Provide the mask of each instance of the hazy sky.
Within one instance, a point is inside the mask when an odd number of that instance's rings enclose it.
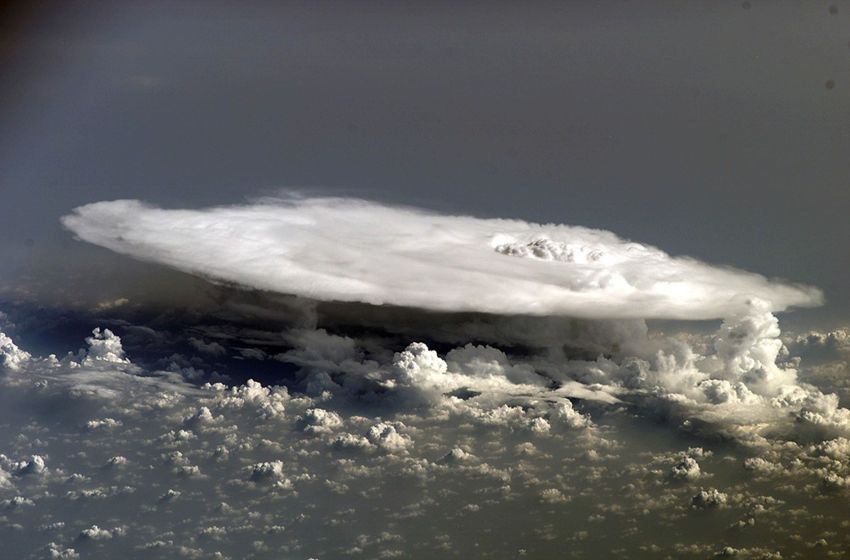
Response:
[[[788,319],[841,321],[848,318],[850,174],[850,7],[820,2],[751,2],[659,3],[617,2],[520,4],[425,2],[232,3],[49,3],[38,9],[10,11],[4,40],[0,89],[0,252],[5,276],[66,267],[83,272],[97,249],[72,245],[57,220],[76,205],[105,199],[138,198],[171,207],[232,203],[285,186],[433,207],[444,211],[601,227],[666,250],[819,286],[826,292],[827,306]]]

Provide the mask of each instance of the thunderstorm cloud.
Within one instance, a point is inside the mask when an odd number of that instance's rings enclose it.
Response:
[[[745,310],[752,300],[764,300],[771,311],[782,311],[792,306],[817,306],[823,298],[818,289],[769,280],[760,275],[670,255],[657,248],[624,240],[608,231],[571,226],[437,214],[411,208],[389,206],[354,198],[269,198],[252,204],[196,210],[164,210],[130,199],[84,205],[63,218],[63,224],[82,240],[143,260],[156,262],[187,272],[238,285],[321,300],[393,305],[443,311],[473,311],[502,314],[557,315],[596,319],[627,318],[717,319]]]
[[[846,548],[841,516],[810,516],[819,507],[843,508],[850,485],[850,415],[847,383],[847,329],[782,334],[776,312],[820,303],[820,291],[668,254],[597,229],[437,214],[353,199],[291,198],[199,210],[164,210],[136,201],[99,202],[75,209],[62,223],[81,239],[138,259],[161,264],[211,280],[212,301],[167,309],[128,298],[100,302],[87,311],[39,310],[9,302],[11,315],[0,314],[0,424],[20,426],[19,434],[0,440],[0,522],[11,553],[60,558],[109,558],[130,552],[152,558],[502,557],[606,556],[615,547],[626,557],[710,557],[777,558],[818,549],[834,554]],[[26,342],[34,328],[86,323],[85,348],[45,356]],[[718,319],[712,330],[659,331],[652,318]],[[801,528],[787,535],[789,515]]]

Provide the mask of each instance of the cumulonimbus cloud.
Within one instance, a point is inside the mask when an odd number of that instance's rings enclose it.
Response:
[[[160,263],[183,271],[248,287],[324,300],[396,305],[443,311],[472,311],[504,314],[559,315],[595,319],[628,318],[715,319],[740,313],[752,299],[764,300],[772,311],[820,304],[823,295],[815,288],[770,280],[760,275],[670,255],[654,247],[624,240],[611,232],[581,227],[447,215],[347,198],[291,198],[196,210],[160,209],[135,200],[120,200],[84,205],[62,218],[62,223],[82,240],[140,259]]]

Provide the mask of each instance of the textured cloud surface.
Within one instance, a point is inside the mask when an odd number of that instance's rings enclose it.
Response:
[[[23,427],[18,437],[0,435],[0,525],[12,551],[35,550],[56,557],[114,557],[129,550],[151,557],[241,558],[552,557],[695,558],[715,557],[774,558],[838,555],[848,548],[843,513],[850,490],[850,413],[846,380],[847,331],[781,334],[774,311],[820,303],[819,291],[667,254],[605,232],[575,227],[442,215],[348,199],[280,199],[197,211],[160,210],[136,201],[103,202],[78,208],[63,223],[85,241],[194,274],[263,291],[218,287],[233,298],[224,310],[218,298],[211,317],[175,312],[137,323],[126,306],[97,306],[96,317],[112,320],[86,338],[87,348],[60,359],[17,344],[13,322],[0,337],[0,423]],[[713,334],[652,332],[644,318],[724,318]],[[320,303],[271,291],[321,300],[398,306]],[[239,370],[264,381],[237,381]]]
[[[821,293],[813,288],[771,281],[759,275],[669,255],[656,248],[623,240],[610,232],[563,225],[543,225],[519,221],[440,215],[409,208],[391,207],[355,199],[323,198],[266,200],[249,205],[195,210],[163,210],[130,199],[80,206],[62,222],[81,239],[139,259],[160,263],[188,272],[249,287],[324,300],[388,304],[446,311],[475,311],[506,314],[557,315],[590,318],[655,318],[706,319],[732,316],[746,309],[750,300],[763,300],[771,311],[820,304]]]
[[[747,315],[728,319],[706,343],[715,349],[706,357],[670,340],[644,358],[615,356],[590,362],[565,360],[552,350],[533,356],[512,356],[496,348],[466,344],[442,355],[415,341],[384,360],[368,359],[362,341],[318,330],[289,332],[294,348],[274,359],[299,363],[304,384],[290,383],[291,388],[248,381],[244,384],[192,383],[180,376],[195,372],[148,369],[138,364],[111,329],[95,329],[80,352],[41,358],[18,346],[14,337],[0,334],[0,425],[15,428],[0,430],[0,539],[9,558],[458,558],[786,558],[843,557],[850,543],[845,516],[850,480],[850,419],[833,397],[794,380],[795,372],[779,362],[776,319],[757,307]],[[589,384],[586,391],[617,393],[619,399],[591,399],[575,395],[570,376]],[[805,348],[841,338],[838,332],[794,338]],[[658,410],[680,428],[675,437],[658,422]],[[209,356],[208,344],[195,344],[198,353]]]

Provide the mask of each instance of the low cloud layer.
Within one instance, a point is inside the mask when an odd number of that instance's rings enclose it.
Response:
[[[782,311],[790,307],[819,305],[823,295],[815,288],[774,281],[755,274],[670,255],[654,247],[624,240],[609,231],[562,225],[543,225],[519,221],[440,215],[410,208],[393,207],[355,199],[327,198],[266,199],[249,205],[193,210],[164,210],[130,199],[79,206],[62,223],[82,240],[137,258],[218,280],[248,287],[322,300],[394,305],[444,311],[472,311],[503,314],[560,315],[592,319],[633,318],[711,319],[733,316],[744,311],[753,300],[759,300],[771,311]]]
[[[844,527],[850,475],[850,418],[834,397],[796,379],[798,363],[783,346],[774,316],[756,305],[701,340],[657,339],[634,327],[628,351],[586,360],[565,358],[559,345],[518,356],[492,346],[465,344],[440,353],[414,340],[383,360],[367,349],[370,342],[318,329],[292,329],[281,336],[291,348],[264,360],[297,364],[301,374],[285,386],[248,381],[242,384],[203,383],[204,372],[191,368],[150,369],[135,363],[117,333],[95,328],[78,352],[40,357],[17,344],[11,322],[0,336],[0,424],[19,428],[0,432],[0,537],[11,557],[110,558],[129,555],[156,558],[239,558],[554,557],[568,550],[571,557],[674,558],[742,557],[765,558],[840,556],[850,543]],[[786,340],[804,354],[820,353],[825,361],[842,357],[845,330],[790,336]],[[188,346],[207,359],[243,350],[241,341],[210,352],[211,341],[199,338]],[[607,323],[599,325],[593,340],[603,340]],[[610,338],[622,339],[623,330],[608,328]],[[260,353],[245,358],[260,364]]]

